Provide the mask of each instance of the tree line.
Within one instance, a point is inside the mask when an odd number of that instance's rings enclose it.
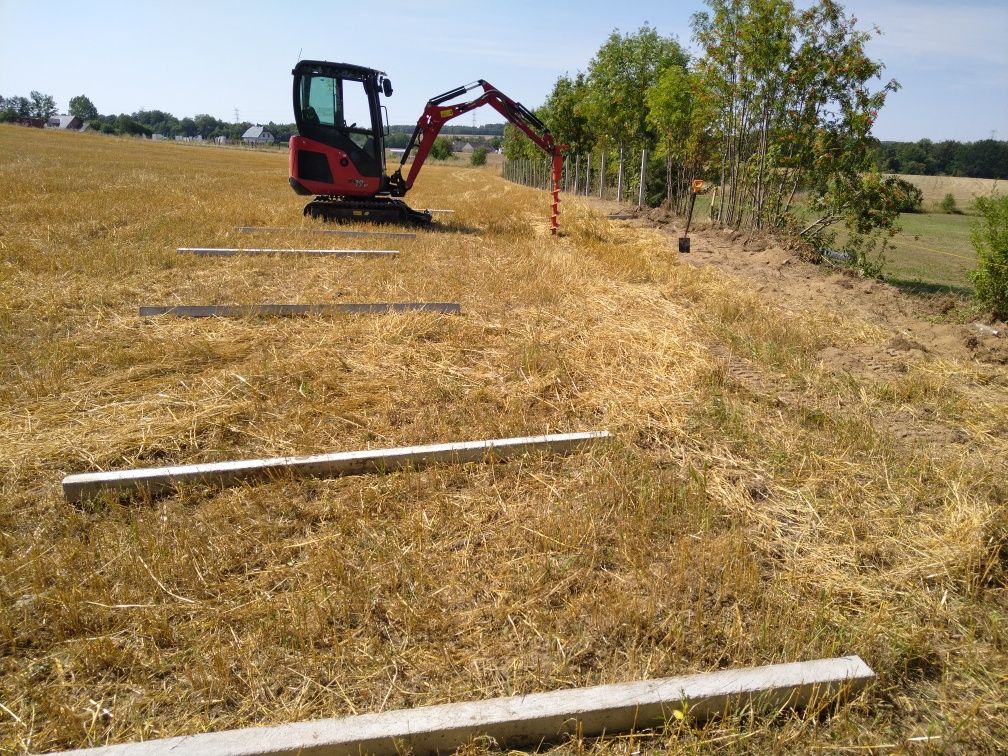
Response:
[[[866,45],[875,32],[862,31],[836,0],[817,0],[805,9],[788,0],[706,0],[707,9],[694,15],[691,24],[697,56],[690,56],[675,37],[664,37],[647,24],[631,34],[615,30],[592,57],[587,70],[560,77],[537,114],[571,153],[592,153],[612,167],[623,152],[633,182],[644,150],[648,153],[646,199],[683,210],[695,178],[713,184],[712,222],[743,231],[785,231],[808,242],[811,251],[837,244],[837,228],[844,228],[842,248],[855,265],[868,272],[878,264],[876,254],[896,231],[898,185],[876,169],[872,126],[888,95],[900,84],[882,79],[883,64],[866,56]],[[515,128],[505,130],[504,151],[509,158],[543,159],[539,151]]]
[[[57,112],[55,100],[52,96],[33,90],[28,97],[17,95],[10,97],[0,96],[0,122],[7,122],[25,118],[46,121]]]
[[[67,112],[94,130],[107,134],[149,136],[159,134],[169,138],[180,137],[192,138],[199,137],[209,141],[222,136],[231,141],[238,141],[253,124],[249,122],[227,122],[206,114],[180,118],[162,110],[139,110],[131,114],[101,115],[94,103],[84,94],[71,98]],[[25,118],[46,121],[58,112],[54,97],[33,90],[29,97],[19,96],[6,97],[0,96],[0,122],[8,122]],[[279,141],[287,141],[296,131],[295,123],[279,124],[271,122],[263,126]]]
[[[878,143],[874,150],[876,167],[883,172],[923,175],[939,175],[997,179],[1008,179],[1008,142],[989,139],[966,143],[950,140],[935,142],[928,139],[923,139],[916,142],[899,142],[887,141]]]

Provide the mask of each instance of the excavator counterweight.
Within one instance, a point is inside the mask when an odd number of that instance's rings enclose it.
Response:
[[[364,221],[428,226],[432,214],[412,209],[401,199],[412,187],[444,123],[484,105],[490,105],[552,157],[554,190],[551,229],[556,234],[559,180],[564,146],[556,144],[547,127],[530,111],[482,79],[430,98],[393,175],[386,174],[385,141],[387,125],[380,97],[392,96],[392,84],[384,72],[351,64],[303,60],[293,70],[293,105],[298,134],[290,139],[290,185],[297,194],[316,196],[304,208],[305,215],[329,221]],[[448,102],[479,87],[483,93],[471,101],[452,104]],[[402,173],[415,149],[415,154],[406,177]]]

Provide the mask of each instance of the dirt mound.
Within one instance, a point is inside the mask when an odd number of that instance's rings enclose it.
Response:
[[[833,373],[847,373],[860,380],[881,384],[906,380],[908,372],[924,359],[954,360],[974,365],[995,378],[992,386],[973,385],[974,398],[1008,409],[997,370],[1008,363],[1008,327],[1002,322],[962,323],[968,306],[959,298],[949,295],[929,298],[910,295],[885,282],[861,277],[848,269],[809,261],[801,249],[789,249],[785,242],[766,234],[745,235],[733,229],[712,228],[705,222],[691,230],[691,254],[681,256],[681,261],[696,267],[713,266],[749,281],[753,290],[792,311],[807,311],[811,317],[821,317],[825,310],[883,332],[884,338],[844,348],[829,346],[816,353],[822,367]],[[939,445],[958,442],[955,430],[937,426],[927,418],[895,416],[878,420],[883,428],[897,438]],[[673,239],[680,235],[677,226],[685,222],[664,208],[635,213],[635,223],[660,227]],[[766,382],[767,376],[751,375],[734,362],[729,364],[729,375],[743,382]]]

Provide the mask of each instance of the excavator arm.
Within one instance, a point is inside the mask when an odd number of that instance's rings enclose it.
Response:
[[[490,83],[482,79],[441,94],[428,101],[402,157],[400,166],[388,180],[390,192],[393,196],[400,197],[410,190],[419,172],[427,158],[440,131],[446,122],[484,105],[489,105],[520,130],[552,159],[552,178],[553,200],[551,232],[556,235],[559,198],[559,188],[565,145],[557,145],[549,130],[538,117],[523,105],[506,96]],[[444,104],[479,87],[483,87],[483,93],[468,103]],[[407,175],[403,177],[402,172],[415,147],[417,152]]]

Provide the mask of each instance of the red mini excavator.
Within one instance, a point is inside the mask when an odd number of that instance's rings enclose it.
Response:
[[[553,196],[552,233],[556,233],[563,146],[556,144],[546,126],[530,111],[482,79],[430,98],[401,159],[400,167],[390,176],[386,174],[384,141],[387,133],[387,115],[378,95],[392,96],[392,84],[383,72],[350,64],[303,60],[293,70],[293,105],[298,134],[290,139],[290,186],[300,195],[316,195],[304,208],[304,214],[330,221],[362,221],[424,225],[431,223],[431,213],[410,208],[401,199],[412,187],[444,123],[485,104],[494,108],[552,157]],[[472,101],[454,104],[446,103],[480,86],[484,92]],[[401,174],[415,147],[416,153],[407,176]],[[361,120],[348,123],[348,117]]]

